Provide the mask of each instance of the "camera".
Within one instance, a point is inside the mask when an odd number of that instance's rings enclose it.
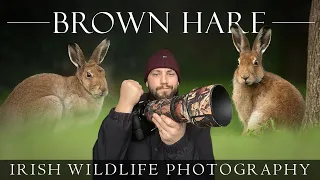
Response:
[[[150,135],[156,128],[152,121],[147,120],[146,115],[145,117],[144,111],[147,105],[150,101],[139,101],[134,107],[132,112],[133,116],[132,123],[132,138],[135,140],[141,140]]]
[[[141,140],[152,133],[156,128],[152,121],[152,117],[153,113],[157,113],[159,115],[165,115],[170,118],[179,123],[190,123],[200,128],[211,127],[218,127],[227,126],[231,122],[232,116],[232,105],[230,97],[226,89],[221,84],[211,85],[193,89],[188,93],[182,96],[175,96],[169,99],[162,99],[150,101],[140,101],[133,109],[133,119],[132,123],[133,138],[136,140]]]

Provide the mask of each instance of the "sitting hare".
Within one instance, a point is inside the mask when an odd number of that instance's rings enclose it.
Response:
[[[259,132],[262,126],[270,127],[272,119],[275,127],[294,128],[292,129],[299,128],[303,119],[305,107],[305,103],[303,98],[299,91],[294,86],[284,79],[279,76],[269,72],[265,71],[262,65],[262,55],[270,44],[271,38],[271,28],[264,26],[258,33],[251,49],[249,42],[242,29],[236,25],[232,25],[231,28],[233,43],[240,55],[238,59],[238,66],[234,73],[233,82],[233,93],[232,98],[233,100],[240,119],[244,126],[244,130],[242,134],[245,135],[249,131]]]
[[[104,98],[108,93],[108,87],[104,69],[98,65],[104,60],[110,44],[109,40],[105,39],[96,47],[88,62],[86,62],[85,57],[79,46],[75,43],[68,46],[68,52],[70,60],[77,68],[77,70],[74,76],[65,77],[55,74],[45,73],[32,76],[24,80],[14,88],[2,105],[0,115],[0,124],[10,124],[14,123],[17,126],[21,125],[25,122],[42,121],[50,121],[54,123],[58,123],[57,121],[65,122],[72,118],[77,121],[80,119],[87,122],[91,122],[97,119],[103,106]]]

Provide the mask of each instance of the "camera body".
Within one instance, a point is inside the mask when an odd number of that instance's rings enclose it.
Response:
[[[144,113],[146,106],[150,101],[148,101],[140,100],[134,107],[132,113],[133,113],[132,126],[132,139],[138,141],[139,141],[150,135],[156,128],[153,122],[152,122],[148,120],[147,119]]]

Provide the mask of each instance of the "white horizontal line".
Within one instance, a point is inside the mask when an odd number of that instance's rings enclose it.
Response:
[[[297,23],[295,24],[304,23],[316,23],[314,22],[271,22],[274,23]]]
[[[7,22],[9,25],[9,23],[12,24],[40,24],[51,23],[49,22]]]

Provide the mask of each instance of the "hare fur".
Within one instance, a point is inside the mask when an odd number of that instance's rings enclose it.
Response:
[[[104,39],[94,50],[88,62],[85,59],[85,57],[80,47],[75,43],[68,45],[68,52],[70,60],[77,68],[75,75],[66,77],[57,74],[45,73],[34,75],[24,80],[15,87],[1,106],[0,117],[0,124],[11,124],[20,125],[26,122],[39,121],[52,121],[54,124],[57,121],[65,121],[70,118],[81,118],[84,122],[89,123],[97,119],[103,106],[105,96],[108,94],[108,86],[104,70],[100,65],[107,53],[110,44],[110,40]]]
[[[256,37],[251,49],[248,40],[240,26],[236,25],[232,25],[231,28],[233,43],[239,53],[238,66],[234,72],[233,83],[233,91],[232,98],[240,120],[244,126],[243,135],[244,135],[250,130],[258,133],[262,126],[267,125],[270,129],[270,121],[272,119],[276,128],[291,128],[295,129],[301,127],[305,109],[305,101],[301,94],[291,83],[279,76],[270,72],[265,71],[262,65],[262,56],[269,45],[271,40],[271,29],[267,26],[262,27]]]

